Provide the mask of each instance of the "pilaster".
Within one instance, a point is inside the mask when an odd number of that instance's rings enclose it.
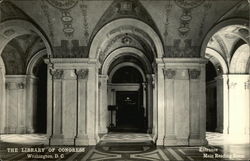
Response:
[[[100,117],[99,126],[99,133],[101,133],[103,134],[108,132],[107,127],[108,127],[110,122],[109,121],[110,115],[109,117],[109,112],[107,106],[108,108],[108,96],[107,98],[108,92],[108,85],[107,87],[108,76],[106,75],[99,75],[99,81],[100,85],[99,90],[100,94],[99,111],[99,119]]]
[[[27,84],[26,96],[28,101],[26,103],[26,111],[30,111],[26,113],[26,123],[27,133],[33,133],[37,130],[35,128],[36,126],[36,119],[35,121],[36,116],[37,104],[37,81],[38,81],[37,77],[36,77],[32,75],[27,75],[27,76],[26,80]]]
[[[164,94],[165,100],[164,104],[165,112],[165,135],[164,144],[165,146],[182,145],[202,145],[206,144],[205,133],[206,133],[205,129],[206,123],[205,117],[206,113],[205,96],[205,66],[206,60],[198,58],[167,58],[163,60],[164,64],[164,68],[163,72],[165,76],[164,87]]]
[[[87,90],[86,90],[88,75],[88,69],[78,69],[76,70],[77,80],[77,108],[76,113],[77,111],[76,119],[77,123],[76,128],[77,129],[76,134],[75,141],[75,145],[88,145],[89,143],[88,144],[87,126],[87,114],[86,116],[87,110],[87,103],[86,105],[87,99]]]
[[[97,142],[97,125],[96,125],[98,117],[97,118],[96,113],[97,109],[96,104],[98,98],[96,94],[96,79],[97,73],[96,66],[96,61],[85,59],[63,58],[63,59],[56,58],[54,59],[44,61],[49,65],[50,70],[49,71],[50,75],[48,78],[48,121],[50,125],[46,135],[50,136],[50,145],[95,145]]]
[[[26,133],[26,119],[25,121],[26,115],[26,76],[24,75],[6,75],[6,118],[5,133],[15,133],[19,134],[22,133]]]
[[[174,97],[174,78],[176,74],[176,71],[172,69],[168,68],[163,70],[165,82],[164,90],[165,92],[165,117],[166,115],[165,123],[165,127],[166,129],[165,134],[164,145],[169,145],[167,146],[176,145],[175,125],[175,116]]]

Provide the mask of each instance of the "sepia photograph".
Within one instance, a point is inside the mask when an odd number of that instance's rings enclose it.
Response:
[[[203,161],[225,160],[230,161],[246,161],[250,159],[250,0],[0,0],[0,161]]]

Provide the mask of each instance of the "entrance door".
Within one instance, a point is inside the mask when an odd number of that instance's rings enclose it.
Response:
[[[139,91],[117,91],[116,94],[116,103],[118,107],[116,118],[116,121],[117,131],[130,132],[144,132],[144,110],[142,106],[142,97]]]

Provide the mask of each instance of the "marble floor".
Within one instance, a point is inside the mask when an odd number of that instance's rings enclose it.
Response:
[[[45,135],[39,134],[34,134],[16,135],[18,134],[1,135],[0,150],[0,160],[7,161],[45,160],[57,160],[80,161],[100,161],[104,160],[107,161],[148,161],[186,160],[192,161],[195,160],[250,160],[250,145],[245,143],[231,142],[225,135],[218,133],[214,133],[208,132],[206,137],[209,143],[207,146],[195,147],[165,147],[159,146],[155,147],[152,141],[152,137],[148,134],[128,133],[114,133],[102,136],[102,137],[98,145],[85,147],[74,147],[66,146],[62,147],[54,146],[46,146],[46,139]]]

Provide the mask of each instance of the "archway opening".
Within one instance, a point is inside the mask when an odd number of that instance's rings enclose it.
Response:
[[[249,140],[249,130],[249,99],[249,90],[247,86],[249,79],[249,66],[250,62],[249,51],[249,30],[246,25],[245,20],[235,19],[230,19],[222,22],[214,27],[209,33],[203,46],[205,49],[205,56],[210,62],[208,63],[206,72],[207,80],[206,92],[207,96],[207,131],[224,133],[222,134],[215,134],[219,137],[230,137],[230,141],[244,142]],[[214,140],[209,140],[209,136],[207,140],[211,143]]]
[[[143,107],[143,99],[147,99],[143,97],[143,79],[141,74],[136,68],[129,66],[125,66],[115,71],[115,72],[111,79],[111,84],[110,88],[115,89],[115,95],[116,99],[115,102],[117,107],[116,116],[116,127],[113,131],[128,132],[141,132],[145,131],[145,119],[146,121],[145,114],[145,107]]]
[[[216,70],[213,64],[209,61],[206,66],[206,108],[206,131],[213,132],[215,132],[217,127],[217,87],[215,77],[216,79],[217,73],[216,75]]]
[[[32,133],[46,133],[46,120],[47,115],[46,111],[42,110],[47,108],[47,84],[46,86],[47,78],[47,68],[41,57],[35,61],[31,68],[30,65],[32,60],[34,62],[33,58],[42,50],[46,51],[45,48],[45,44],[40,36],[34,33],[32,34],[25,34],[14,38],[8,42],[2,51],[1,56],[6,67],[5,82],[6,86],[4,96],[4,111],[5,112],[1,113],[3,118],[7,118],[3,122],[3,133],[23,134]]]
[[[37,82],[37,97],[35,117],[35,125],[36,123],[35,129],[36,127],[35,132],[38,133],[46,133],[47,127],[47,65],[42,61],[40,61],[36,68],[37,68],[36,74],[38,79]]]

